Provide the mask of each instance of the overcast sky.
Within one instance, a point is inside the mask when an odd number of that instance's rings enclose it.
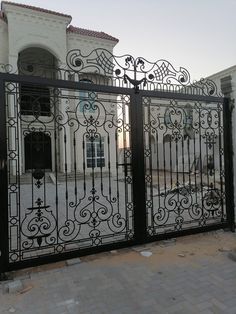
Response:
[[[217,72],[236,64],[236,0],[116,0],[52,0],[48,1],[42,0],[13,0],[16,2],[37,6],[67,14],[72,15],[72,25],[99,31],[103,31],[119,39],[119,42],[113,52],[117,55],[130,54],[136,57],[141,56],[151,61],[155,61],[159,59],[165,59],[169,61],[177,68],[182,66],[188,69],[191,75],[192,79],[198,79]]]

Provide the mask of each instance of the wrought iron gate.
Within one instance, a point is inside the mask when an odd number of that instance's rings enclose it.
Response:
[[[82,56],[80,51],[71,51],[67,58],[67,69],[53,69],[54,78],[48,78],[49,68],[39,76],[28,75],[36,65],[19,65],[21,75],[5,73],[0,75],[0,155],[1,161],[0,176],[1,221],[0,230],[0,269],[4,271],[135,244],[178,235],[225,227],[234,228],[233,207],[231,132],[229,101],[217,95],[215,83],[205,80],[190,84],[189,73],[183,67],[177,72],[166,60],[150,63],[142,58],[135,59],[130,56],[115,57],[105,50],[97,49],[88,56]]]

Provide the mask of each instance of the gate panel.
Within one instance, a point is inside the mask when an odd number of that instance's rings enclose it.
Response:
[[[191,83],[188,71],[183,67],[176,69],[166,60],[149,61],[127,55],[116,57],[109,51],[100,48],[94,50],[88,55],[83,55],[76,49],[68,52],[65,68],[46,70],[43,79],[41,71],[32,76],[32,65],[18,68],[20,75],[6,73],[0,75],[0,141],[0,192],[2,203],[0,214],[2,225],[0,229],[0,272],[62,259],[159,239],[173,235],[226,227],[234,229],[233,194],[231,136],[231,115],[227,100],[218,95],[215,83],[206,79]]]
[[[131,142],[129,114],[130,96],[120,94],[83,90],[60,88],[48,86],[40,86],[27,83],[24,88],[18,83],[7,82],[5,86],[7,117],[8,173],[8,217],[9,239],[9,263],[12,265],[29,260],[33,261],[41,257],[46,258],[52,256],[84,249],[93,249],[103,246],[123,242],[132,241],[134,236],[131,158]],[[51,154],[50,163],[48,155]]]
[[[220,224],[226,221],[224,166],[223,125],[223,104],[219,102],[211,102],[157,98],[153,97],[142,97],[144,120],[144,141],[145,175],[146,208],[147,216],[147,235],[152,236],[167,233]]]

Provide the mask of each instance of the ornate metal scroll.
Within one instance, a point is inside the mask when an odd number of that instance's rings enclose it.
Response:
[[[96,73],[110,79],[116,85],[128,87],[134,87],[136,90],[141,89],[149,89],[156,90],[160,89],[168,91],[172,90],[184,93],[200,93],[204,95],[217,95],[217,89],[215,84],[213,81],[206,79],[202,79],[198,82],[191,83],[189,72],[183,67],[176,69],[169,61],[162,59],[155,62],[151,62],[142,57],[135,58],[131,55],[115,56],[109,51],[104,49],[98,48],[87,55],[83,55],[82,51],[78,49],[71,50],[67,55],[67,65],[72,72],[81,73]]]
[[[195,94],[209,96],[222,96],[214,82],[204,77],[198,81],[191,82],[190,74],[186,68],[182,67],[178,69],[173,66],[169,61],[162,59],[151,62],[142,57],[134,57],[130,55],[114,56],[112,52],[102,48],[97,48],[86,55],[79,49],[74,49],[68,52],[66,59],[66,66],[63,66],[61,60],[55,60],[54,63],[48,63],[43,59],[36,60],[32,57],[28,60],[19,58],[18,63],[18,69],[13,71],[26,75],[37,76],[54,79],[58,79],[80,81],[87,78],[93,81],[93,83],[101,85],[112,85],[118,87],[135,88],[136,92],[140,89],[145,90],[155,90],[170,91],[188,94]],[[0,64],[0,71],[4,73],[12,73],[13,69],[11,65]]]
[[[143,101],[144,117],[144,141],[146,193],[147,231],[150,236],[165,233],[201,227],[224,222],[226,219],[224,163],[223,146],[223,108],[222,103],[214,102],[210,104],[206,103],[189,101],[165,100],[149,97],[145,97]]]
[[[30,259],[78,250],[85,248],[90,249],[108,244],[130,241],[134,239],[132,185],[132,178],[131,167],[127,168],[126,163],[130,165],[131,151],[130,144],[131,132],[129,112],[130,100],[130,95],[99,93],[74,89],[72,92],[62,88],[42,88],[36,84],[20,85],[16,83],[6,83],[7,125],[9,182],[8,186],[9,208],[9,231],[11,235],[9,241],[9,263],[21,262]]]
[[[173,83],[185,86],[190,83],[190,76],[188,71],[184,68],[177,70],[166,60],[159,60],[155,62],[150,62],[141,57],[135,58],[130,55],[125,55],[117,57],[107,50],[103,49],[96,49],[88,55],[84,56],[80,50],[73,50],[68,53],[67,58],[67,64],[70,69],[77,72],[91,72],[110,77],[112,76],[117,79],[124,81],[124,85],[129,83],[137,89],[139,86],[145,87],[147,83],[166,84],[171,84]]]
[[[4,193],[8,201],[8,233],[7,238],[9,250],[7,258],[10,265],[23,265],[25,261],[41,259],[57,259],[63,252],[67,257],[70,252],[95,252],[107,247],[118,247],[140,241],[151,240],[155,237],[199,228],[221,226],[227,223],[224,155],[225,151],[225,130],[223,108],[223,98],[216,97],[217,91],[215,83],[205,79],[191,83],[188,71],[184,68],[175,69],[167,60],[149,62],[143,58],[135,58],[129,55],[117,57],[107,50],[97,49],[84,56],[80,50],[73,50],[68,53],[66,67],[49,69],[41,65],[36,68],[32,62],[27,63],[19,62],[19,72],[24,75],[11,81],[10,75],[1,74],[5,83],[5,93],[7,168],[8,193]],[[29,75],[42,76],[37,83]],[[5,66],[2,71],[9,72],[11,67]],[[59,79],[68,80],[64,86]],[[179,97],[180,92],[186,97]]]

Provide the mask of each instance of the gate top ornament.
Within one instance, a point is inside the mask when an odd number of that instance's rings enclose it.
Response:
[[[143,82],[146,87],[147,81],[165,84],[177,83],[184,86],[190,84],[190,77],[189,73],[186,69],[181,67],[178,72],[167,60],[159,60],[156,62],[150,62],[141,57],[135,58],[130,55],[116,56],[112,55],[108,50],[102,49],[96,49],[86,56],[82,55],[81,51],[77,49],[70,51],[67,56],[67,64],[70,69],[77,72],[85,71],[92,72],[92,71],[105,76],[114,76],[119,79],[123,78],[126,85],[128,80],[135,88]],[[133,79],[129,76],[133,72]]]
[[[87,55],[83,55],[80,49],[74,49],[68,52],[66,59],[66,66],[51,69],[57,79],[62,79],[66,80],[71,79],[79,81],[89,78],[92,82],[99,84],[111,85],[119,87],[135,88],[136,92],[140,89],[151,90],[158,90],[175,92],[187,94],[192,94],[210,96],[222,96],[222,94],[217,92],[217,87],[215,83],[208,79],[202,79],[192,82],[190,80],[190,73],[184,67],[180,67],[177,71],[168,60],[161,59],[155,62],[151,62],[142,57],[135,58],[131,55],[115,56],[109,51],[101,48],[96,48]],[[43,77],[48,75],[49,71],[48,65],[44,69],[42,64],[24,63],[18,62],[18,73],[26,75],[37,75]],[[13,72],[11,65],[0,64],[0,72],[11,73]]]
[[[211,96],[222,96],[217,94],[217,86],[213,81],[206,79],[201,79],[198,81],[191,83],[190,80],[190,74],[187,69],[181,67],[177,71],[168,60],[161,59],[155,62],[151,62],[142,57],[135,58],[131,55],[115,56],[109,51],[105,49],[99,48],[86,55],[82,54],[81,50],[77,49],[71,50],[67,55],[67,64],[70,70],[82,73],[86,72],[91,74],[92,72],[110,78],[119,82],[119,86],[134,87],[137,92],[140,89],[157,90],[159,89],[164,90],[194,94],[193,93]]]

